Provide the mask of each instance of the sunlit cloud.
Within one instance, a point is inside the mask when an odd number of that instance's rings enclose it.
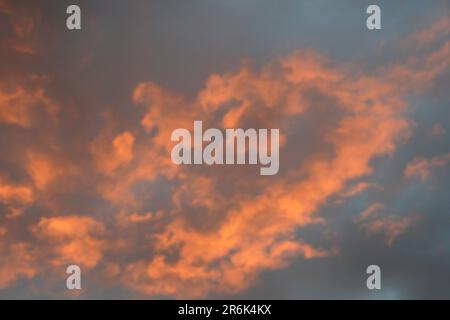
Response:
[[[0,161],[0,259],[8,263],[0,263],[0,289],[15,287],[19,280],[32,281],[44,275],[54,281],[68,264],[78,264],[106,286],[112,285],[148,297],[202,298],[212,294],[227,296],[242,293],[256,285],[264,272],[288,268],[294,261],[329,259],[341,254],[339,243],[321,233],[332,228],[323,208],[365,198],[370,193],[389,192],[391,187],[373,179],[377,172],[377,160],[389,161],[411,138],[416,127],[411,117],[410,96],[426,93],[450,68],[447,18],[428,27],[411,33],[401,44],[401,59],[386,62],[364,73],[361,61],[343,61],[314,49],[300,49],[253,67],[248,61],[229,70],[207,72],[202,85],[189,95],[158,82],[151,74],[132,83],[118,106],[101,105],[100,91],[114,101],[117,97],[103,77],[86,95],[89,105],[80,105],[72,92],[60,92],[52,79],[58,75],[41,75],[39,70],[9,78],[0,73],[0,128],[5,144]],[[280,128],[280,172],[276,175],[264,178],[251,166],[176,166],[171,161],[171,133],[178,128],[192,129],[193,120],[202,120],[205,128]],[[384,246],[388,249],[421,222],[422,215],[406,212],[396,216],[385,202],[364,203],[367,209],[348,213],[357,216],[350,223],[352,230],[363,230],[368,238],[382,237]],[[0,9],[12,31],[10,36],[0,44],[20,54],[35,53],[34,30],[40,26],[40,14],[20,16],[9,1],[0,0]],[[419,177],[425,182],[436,169],[448,166],[450,154],[435,155],[414,155],[404,169],[403,178]],[[310,227],[318,227],[316,242],[298,232]],[[435,124],[430,132],[435,137],[445,135],[445,127]],[[419,45],[429,48],[420,52],[411,49]],[[124,76],[111,67],[111,75]]]

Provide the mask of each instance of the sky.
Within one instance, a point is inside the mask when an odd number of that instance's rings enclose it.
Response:
[[[81,9],[82,30],[66,29],[66,8],[75,1],[0,0],[0,299],[450,299],[450,97],[450,2],[446,0],[416,1],[286,0],[210,1],[202,0],[174,1],[114,0],[76,1]],[[204,128],[278,128],[280,132],[280,171],[274,176],[261,176],[257,165],[175,165],[171,160],[171,133],[178,128],[193,129],[193,120],[202,120]],[[81,267],[82,289],[73,291],[66,289],[66,267],[74,264]],[[368,30],[366,8],[373,3],[381,8],[382,30]],[[367,290],[367,266],[380,266],[382,290]]]

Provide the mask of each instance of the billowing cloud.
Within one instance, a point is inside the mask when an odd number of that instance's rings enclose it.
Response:
[[[178,126],[190,128],[193,118],[199,117],[214,127],[245,127],[251,124],[258,127],[283,127],[287,138],[281,155],[288,157],[292,154],[291,148],[307,147],[308,141],[297,141],[299,146],[291,142],[290,134],[302,117],[314,116],[320,104],[322,114],[330,113],[338,115],[331,119],[319,119],[310,135],[317,135],[322,147],[312,154],[306,154],[302,163],[284,166],[281,177],[265,181],[252,180],[249,184],[242,182],[228,185],[227,200],[235,205],[227,207],[217,186],[227,180],[220,169],[200,179],[189,169],[182,170],[175,178],[181,185],[178,190],[182,191],[185,184],[188,191],[189,206],[195,210],[207,209],[206,220],[221,218],[211,230],[201,231],[195,228],[178,208],[174,208],[176,218],[168,224],[163,233],[153,236],[157,254],[148,261],[143,259],[128,266],[125,283],[148,294],[165,294],[179,296],[201,296],[211,291],[237,292],[251,285],[260,271],[285,266],[291,257],[298,255],[311,258],[335,254],[335,248],[322,249],[313,247],[294,237],[294,230],[308,224],[325,223],[314,214],[331,196],[341,193],[349,196],[370,187],[367,182],[348,189],[347,184],[350,180],[370,175],[373,171],[370,161],[375,157],[394,152],[397,143],[408,137],[411,125],[406,116],[407,104],[397,84],[406,76],[418,77],[417,84],[422,84],[440,73],[439,67],[430,72],[428,63],[442,65],[442,59],[431,62],[429,57],[409,63],[408,74],[402,74],[403,66],[394,67],[391,72],[370,77],[364,76],[359,77],[350,65],[341,66],[310,50],[295,54],[255,72],[245,66],[235,74],[211,75],[195,101],[180,102],[182,98],[159,89],[153,84],[138,85],[134,97],[145,97],[149,111],[143,123],[147,128],[152,127],[156,130],[155,143],[168,140],[169,133]],[[399,218],[383,217],[364,222],[371,233],[383,233],[389,245],[416,220],[412,217]],[[181,109],[175,123],[168,123],[162,110],[168,106]],[[249,198],[241,195],[244,188],[253,188],[255,193]],[[168,259],[166,255],[174,249],[177,254],[175,261]],[[184,116],[184,111],[193,109],[196,104],[203,108]],[[196,290],[189,289],[196,282]],[[222,212],[217,216],[210,212]],[[421,77],[424,71],[428,77]]]
[[[92,151],[96,160],[99,170],[105,172],[105,174],[111,174],[115,169],[128,164],[133,160],[134,156],[133,152],[134,136],[130,132],[126,131],[117,135],[112,141],[108,141],[107,137],[99,136],[92,146]]]
[[[101,238],[105,232],[104,226],[100,223],[89,217],[73,216],[67,216],[59,217],[55,216],[50,218],[42,218],[37,225],[32,228],[33,232],[42,243],[47,243],[52,265],[61,266],[72,264],[78,264],[85,268],[92,268],[101,260],[105,243]]]

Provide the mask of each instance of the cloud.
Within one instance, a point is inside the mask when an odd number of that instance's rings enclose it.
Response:
[[[317,259],[339,255],[340,248],[318,232],[316,241],[303,237],[298,231],[312,226],[331,228],[321,210],[337,197],[341,203],[370,189],[382,190],[383,186],[371,182],[376,160],[393,154],[401,143],[410,137],[413,126],[409,117],[408,95],[428,89],[449,67],[448,54],[449,42],[434,46],[433,50],[407,56],[401,61],[362,74],[360,62],[348,61],[344,63],[313,50],[299,50],[255,68],[248,64],[229,72],[216,72],[208,75],[203,86],[188,96],[150,80],[136,82],[126,100],[132,107],[125,109],[96,106],[91,98],[95,89],[110,88],[107,80],[86,94],[90,103],[81,113],[72,100],[72,93],[57,92],[55,84],[44,77],[34,77],[33,81],[1,79],[0,94],[0,128],[8,133],[8,152],[2,152],[0,171],[9,173],[0,182],[0,202],[8,208],[1,217],[0,258],[9,263],[0,265],[0,287],[12,287],[19,278],[31,279],[52,269],[63,270],[66,264],[79,264],[106,283],[133,290],[148,296],[203,297],[213,294],[230,295],[242,292],[256,284],[263,272],[287,267],[296,259]],[[272,177],[262,177],[251,166],[175,166],[170,159],[172,130],[179,128],[191,128],[194,120],[202,120],[206,127],[281,128],[280,173]],[[370,234],[381,234],[389,246],[417,221],[413,216],[401,217],[380,214],[386,209],[380,203],[367,208],[355,222]],[[405,171],[405,176],[420,175],[449,161],[445,158],[422,159]],[[14,27],[14,44],[28,43],[34,48],[35,43],[29,39],[36,25],[37,17],[21,28]],[[427,43],[439,37],[427,35],[445,32],[440,26],[416,37]],[[9,232],[9,227],[14,225],[9,216],[24,222],[18,232]],[[5,1],[0,1],[0,10],[14,17]],[[27,210],[34,211],[37,215],[21,214]],[[116,92],[105,93],[113,100]]]
[[[12,184],[7,182],[0,179],[0,202],[8,204],[14,203],[21,204],[28,204],[32,203],[33,199],[33,191],[29,186],[23,185]]]
[[[2,86],[0,81],[0,122],[27,128],[31,127],[35,124],[35,120],[39,115],[39,109],[41,109],[49,116],[57,116],[58,108],[55,102],[48,98],[42,89],[26,89],[20,86],[15,87],[12,89],[8,89],[4,86]]]
[[[294,237],[295,230],[307,225],[327,223],[316,214],[331,196],[341,194],[354,195],[370,186],[361,184],[351,189],[346,185],[352,180],[370,175],[373,171],[371,161],[376,157],[393,153],[397,143],[409,138],[411,123],[406,116],[407,104],[402,95],[409,87],[398,90],[398,82],[407,77],[419,75],[415,85],[421,86],[440,73],[438,67],[430,73],[428,61],[440,65],[442,60],[428,57],[410,63],[407,74],[398,71],[404,66],[393,67],[391,72],[383,72],[371,77],[359,75],[357,69],[349,65],[341,65],[312,51],[302,51],[263,67],[258,73],[245,66],[237,72],[210,76],[194,103],[172,93],[168,93],[154,84],[139,85],[133,97],[145,97],[149,111],[143,123],[147,129],[154,128],[156,133],[152,140],[157,144],[168,139],[168,134],[178,126],[190,128],[192,119],[197,116],[213,127],[224,128],[228,126],[247,127],[250,123],[257,127],[282,127],[287,134],[282,153],[287,158],[292,152],[291,148],[308,147],[308,141],[292,143],[290,134],[302,117],[329,112],[337,117],[322,120],[319,116],[311,135],[318,134],[320,148],[314,153],[307,155],[301,163],[283,168],[284,174],[269,181],[249,180],[247,184],[236,176],[236,183],[226,184],[227,178],[221,169],[199,178],[199,172],[182,167],[174,178],[179,186],[175,199],[180,199],[180,193],[185,193],[192,210],[207,210],[204,220],[222,219],[206,230],[196,228],[179,208],[172,208],[173,219],[161,233],[152,236],[155,252],[151,259],[142,259],[127,266],[126,285],[150,295],[164,294],[180,297],[203,296],[210,292],[236,293],[252,285],[261,271],[285,267],[293,257],[300,256],[309,259],[337,254],[336,247],[317,248]],[[383,233],[389,245],[414,222],[413,218],[383,217],[364,222],[364,227],[374,233]],[[168,103],[172,111],[180,109],[174,124],[161,119]],[[228,192],[225,202],[218,184],[226,185]],[[196,104],[203,108],[186,115],[185,110],[192,110]],[[253,189],[251,197],[243,196],[242,190]],[[176,251],[176,260],[168,259],[167,253]],[[428,77],[422,77],[425,68]],[[317,109],[317,105],[322,105],[323,110]],[[233,175],[230,169],[225,174]]]
[[[346,198],[353,197],[365,191],[370,189],[379,190],[384,190],[382,189],[384,188],[377,184],[365,182],[360,182],[350,186],[340,194],[341,199],[338,200],[339,202]]]
[[[8,0],[2,0],[0,3],[0,13],[3,19],[2,27],[10,32],[0,40],[0,48],[11,50],[15,53],[18,54],[32,55],[36,53],[37,49],[37,43],[33,38],[33,34],[37,26],[42,23],[42,15],[39,9],[35,5],[29,6],[22,4],[18,4]]]
[[[108,136],[99,136],[93,144],[91,149],[96,161],[98,169],[106,174],[111,174],[115,170],[130,163],[134,157],[133,148],[135,139],[132,133],[126,131],[113,138],[113,141],[108,141]]]
[[[313,51],[300,52],[266,66],[258,73],[245,66],[235,74],[211,75],[196,102],[172,103],[190,111],[192,105],[200,105],[203,109],[197,114],[214,127],[243,126],[250,124],[261,127],[283,127],[286,133],[291,131],[285,119],[298,119],[316,111],[315,107],[324,100],[324,110],[342,115],[324,124],[318,122],[316,128],[321,134],[323,149],[306,157],[301,165],[284,168],[289,180],[282,177],[270,182],[270,189],[261,190],[249,200],[239,195],[213,231],[201,232],[192,227],[185,218],[175,218],[161,235],[155,236],[156,256],[149,261],[142,260],[128,266],[131,277],[127,277],[125,283],[148,294],[165,294],[183,296],[194,281],[197,285],[196,291],[189,290],[190,296],[201,296],[211,291],[237,292],[253,284],[256,275],[263,270],[284,267],[293,256],[301,255],[310,258],[336,254],[334,248],[322,249],[314,247],[292,237],[297,227],[324,222],[314,214],[328,198],[345,190],[347,181],[372,174],[370,162],[374,157],[394,152],[396,143],[409,136],[410,123],[405,114],[407,108],[397,84],[410,76],[417,79],[414,86],[421,86],[447,68],[443,53],[448,50],[446,45],[420,60],[408,61],[408,74],[402,64],[372,77],[356,76],[357,70],[350,65],[340,65]],[[414,218],[398,218],[389,217],[372,220],[367,226],[372,232],[383,232],[389,245],[414,222]],[[227,180],[218,173],[218,177],[204,179],[209,192],[207,197],[190,192],[191,205],[207,208],[209,212],[214,212],[216,204],[223,212],[223,206],[213,181]],[[144,95],[142,85],[136,90],[150,100],[157,101],[161,100],[161,91],[151,85]],[[150,117],[159,131],[167,133],[177,127],[158,121],[158,117]],[[185,169],[183,173],[177,176],[182,184],[192,185],[193,177]],[[175,262],[166,259],[164,253],[175,248],[178,257]],[[154,115],[161,115],[160,104],[151,103],[148,107]],[[177,116],[178,122],[188,123],[194,115],[190,114],[185,120],[182,112]],[[290,155],[289,133],[286,138],[287,142],[282,153],[286,156]],[[360,185],[355,192],[365,189],[369,185]],[[177,95],[167,94],[167,99]],[[258,186],[258,181],[252,181],[254,186]],[[405,85],[404,90],[408,91],[410,87]],[[132,279],[141,279],[138,284]]]
[[[34,255],[29,245],[22,243],[18,243],[5,247],[0,241],[0,254],[4,263],[0,264],[0,290],[10,285],[19,278],[27,278],[29,279],[33,277],[38,273],[38,269],[35,264]]]
[[[426,181],[430,176],[432,170],[437,168],[446,166],[450,161],[450,153],[442,155],[433,157],[431,159],[427,159],[422,157],[418,157],[414,159],[409,163],[407,165],[404,171],[404,178],[411,178],[415,176],[419,176],[422,181]]]
[[[85,268],[93,268],[102,259],[103,251],[106,245],[102,237],[105,232],[105,227],[99,222],[90,217],[74,216],[64,216],[56,217],[41,218],[38,224],[32,227],[32,231],[39,240],[47,244],[52,264],[56,266],[63,266],[67,264],[77,264]]]
[[[28,159],[27,170],[36,188],[41,189],[45,187],[55,179],[61,172],[61,167],[56,164],[50,156],[44,153],[34,152],[30,152],[28,155]]]
[[[410,34],[404,41],[403,39],[403,44],[408,47],[424,48],[435,42],[440,38],[444,38],[450,34],[450,24],[448,16],[443,16],[428,27]]]
[[[431,137],[439,137],[445,135],[446,131],[446,130],[441,124],[437,123],[433,125],[429,133]]]
[[[385,215],[383,213],[386,209],[384,205],[380,203],[373,203],[356,217],[354,220],[360,227],[369,232],[369,234],[382,234],[387,245],[391,246],[397,238],[419,221],[419,215],[411,215],[402,217]]]

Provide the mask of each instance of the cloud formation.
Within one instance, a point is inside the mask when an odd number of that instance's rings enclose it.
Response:
[[[426,181],[430,176],[433,169],[446,166],[450,161],[450,153],[445,154],[437,156],[428,159],[421,157],[414,158],[410,163],[408,163],[405,169],[404,174],[405,178],[410,178],[416,176],[418,176],[422,181]]]
[[[450,68],[447,18],[407,37],[401,48],[433,44],[429,50],[411,54],[405,48],[404,59],[375,67],[369,72],[364,72],[359,61],[342,61],[312,49],[301,49],[258,66],[246,62],[230,71],[208,73],[203,86],[190,96],[148,78],[131,84],[124,100],[131,107],[117,110],[107,105],[96,105],[93,97],[109,79],[104,79],[80,101],[89,102],[87,106],[78,104],[72,94],[58,90],[54,79],[63,75],[10,77],[0,75],[0,129],[4,135],[0,160],[0,259],[8,263],[0,263],[0,289],[14,286],[20,278],[30,282],[41,276],[58,278],[66,265],[77,264],[97,277],[104,287],[109,283],[151,297],[199,298],[213,294],[230,295],[238,294],[254,286],[264,272],[288,267],[296,259],[318,260],[339,255],[341,248],[324,234],[316,235],[322,241],[312,241],[298,232],[311,227],[332,228],[321,210],[330,204],[343,203],[370,190],[384,191],[384,187],[373,181],[377,160],[393,156],[411,136],[415,124],[410,118],[410,96],[428,91]],[[194,120],[202,120],[206,128],[281,128],[280,174],[262,178],[255,169],[247,166],[175,166],[170,159],[172,131],[178,128],[191,129]],[[397,238],[421,222],[416,214],[398,216],[385,214],[390,208],[375,202],[354,219],[355,227],[368,231],[369,236],[382,235],[387,246],[392,246]],[[0,0],[0,9],[12,31],[9,37],[1,42],[2,54],[29,55],[43,49],[33,39],[34,30],[39,29],[41,17],[27,14],[21,23],[10,2]],[[450,158],[446,155],[430,158],[416,158],[406,166],[404,177],[418,176],[425,181],[433,168],[445,166]]]
[[[386,215],[382,213],[386,209],[384,205],[380,203],[373,203],[358,216],[353,220],[370,234],[382,234],[387,245],[391,246],[398,237],[412,226],[418,221],[419,217],[418,215],[410,215],[402,217]]]

